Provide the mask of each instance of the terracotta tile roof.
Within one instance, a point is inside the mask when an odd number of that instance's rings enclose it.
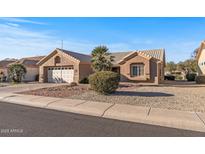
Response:
[[[135,51],[121,52],[117,52],[111,53],[111,56],[114,56],[114,60],[113,64],[116,65],[127,56],[131,55],[130,54],[138,52],[139,53],[149,58],[153,58],[152,57],[162,61],[166,60],[164,59],[165,53],[164,49],[154,49],[152,50],[141,50]]]
[[[3,60],[1,61],[0,62],[0,68],[5,68],[10,64],[16,62],[13,60]]]
[[[164,49],[154,49],[152,50],[141,50],[137,52],[140,52],[146,54],[159,60],[164,61],[165,52]]]
[[[59,50],[77,59],[82,62],[91,62],[91,57],[92,59],[91,55],[88,55],[80,53],[70,51],[66,50],[64,50],[57,48]]]
[[[34,57],[26,57],[21,59],[16,62],[17,63],[19,63],[29,67],[37,67],[37,63],[43,58],[46,56],[36,56]]]
[[[113,63],[115,65],[119,64],[118,63],[118,62],[131,53],[133,52],[113,52],[112,54],[111,52],[111,57],[112,55],[114,60]]]
[[[37,56],[33,57],[26,57],[19,60],[19,61],[26,60],[36,61],[40,61],[41,59],[45,57],[46,56]]]
[[[124,59],[126,57],[132,54],[132,53],[136,53],[137,52],[144,56],[148,58],[152,58],[153,57],[159,60],[163,61],[165,60],[164,58],[165,54],[164,49],[154,49],[152,50],[140,50],[136,51],[120,52],[115,52],[111,53],[111,56],[115,57],[114,58],[113,64],[116,65],[118,65],[120,61]],[[91,62],[92,56],[90,55],[79,53],[75,52],[62,49],[57,48],[55,49],[63,52],[69,55],[82,62]],[[45,60],[45,56],[44,59],[42,59],[43,58],[42,56],[41,61],[38,64],[44,60]]]

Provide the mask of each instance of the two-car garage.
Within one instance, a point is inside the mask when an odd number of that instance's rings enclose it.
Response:
[[[39,82],[61,83],[63,82],[66,83],[76,82],[77,83],[79,82],[86,77],[88,77],[93,71],[92,72],[91,61],[91,56],[66,50],[65,50],[57,48],[52,52],[46,56],[38,62],[39,68]]]
[[[53,83],[60,83],[65,82],[69,83],[73,82],[74,78],[74,71],[73,67],[48,67],[47,71],[48,82]]]

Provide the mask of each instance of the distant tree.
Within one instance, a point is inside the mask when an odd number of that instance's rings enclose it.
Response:
[[[199,48],[197,48],[192,52],[191,57],[193,59],[195,59],[197,55]]]
[[[9,79],[14,82],[18,82],[17,83],[22,81],[22,79],[25,75],[27,71],[25,67],[21,64],[11,64],[8,69],[8,71]]]
[[[187,67],[188,71],[194,73],[192,72],[197,72],[197,61],[194,59],[189,59],[184,62],[186,67]]]
[[[165,70],[171,73],[177,70],[177,65],[172,61],[168,62],[166,64]]]
[[[95,47],[92,52],[92,58],[91,63],[92,61],[92,66],[93,70],[97,72],[100,71],[110,71],[112,67],[113,57],[114,59],[114,57],[110,55],[109,50],[106,46],[97,46],[99,47]]]
[[[197,63],[195,59],[188,59],[182,62],[179,62],[177,65],[177,70],[184,72],[186,74],[190,73],[194,73],[197,72]]]

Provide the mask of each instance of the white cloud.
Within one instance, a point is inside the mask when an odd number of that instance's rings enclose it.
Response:
[[[3,59],[8,57],[15,58],[20,58],[24,56],[28,56],[46,54],[46,51],[50,50],[54,48],[55,48],[58,43],[55,38],[44,32],[37,32],[33,31],[20,27],[11,26],[11,25],[0,24],[0,53],[1,51],[0,58]]]
[[[24,27],[11,24],[6,23],[8,24],[0,24],[0,50],[1,54],[0,55],[0,59],[11,58],[21,58],[26,56],[30,56],[45,55],[52,51],[53,49],[57,48],[61,48],[61,40],[58,36],[53,34],[52,31],[35,31],[24,28]],[[135,50],[132,45],[132,44],[117,42],[115,43],[111,43],[99,44],[95,42],[91,42],[86,40],[75,40],[67,38],[64,41],[64,49],[83,53],[88,54],[93,50],[93,48],[99,45],[105,45],[109,48],[111,52],[116,51],[122,51]]]
[[[0,55],[0,59],[11,58],[21,58],[25,56],[45,55],[52,51],[54,49],[58,47],[59,49],[61,46],[61,41],[62,40],[57,37],[52,35],[52,32],[46,31],[35,31],[26,29],[22,27],[17,27],[12,25],[4,24],[0,24],[0,50],[1,54]],[[93,48],[93,47],[97,46],[96,44],[88,42],[89,41],[82,41],[66,39],[65,41],[64,39],[64,48],[70,50],[76,51],[84,53],[90,53],[90,52]]]
[[[4,17],[0,18],[0,20],[3,20],[9,22],[23,23],[36,24],[41,25],[45,25],[46,23],[36,21],[30,20],[19,18],[14,18],[8,17],[10,18],[2,18]]]
[[[19,27],[21,25],[14,23],[7,23],[7,25],[15,27]]]

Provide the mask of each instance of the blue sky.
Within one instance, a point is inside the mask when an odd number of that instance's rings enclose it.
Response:
[[[19,58],[29,56],[45,55],[47,54],[57,47],[61,48],[61,40],[64,40],[64,49],[85,53],[89,54],[95,46],[101,45],[105,45],[109,48],[111,52],[147,49],[165,48],[167,61],[173,61],[177,62],[189,58],[193,50],[198,47],[201,41],[205,39],[205,18],[0,18],[0,59],[9,58]]]

